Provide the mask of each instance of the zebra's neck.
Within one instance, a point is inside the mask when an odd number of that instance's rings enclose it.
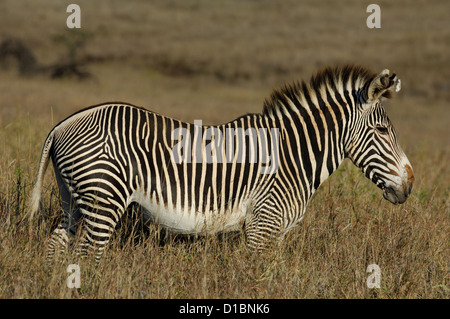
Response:
[[[336,170],[345,158],[343,139],[343,132],[333,126],[329,127],[322,127],[323,123],[314,121],[314,116],[310,117],[300,116],[295,117],[292,115],[284,118],[281,125],[280,158],[285,160],[287,165],[293,165],[298,180],[297,183],[306,187],[305,200],[309,199],[317,188]],[[287,139],[290,142],[286,143]]]
[[[280,160],[286,165],[293,165],[287,170],[295,173],[295,183],[299,188],[304,187],[303,201],[305,205],[315,191],[339,166],[345,158],[345,146],[348,142],[352,123],[352,117],[358,90],[350,89],[343,85],[337,86],[323,85],[314,90],[306,83],[286,87],[279,91],[274,92],[270,101],[266,101],[263,114],[271,118],[275,118],[280,124]]]

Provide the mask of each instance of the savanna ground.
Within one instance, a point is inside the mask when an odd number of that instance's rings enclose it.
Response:
[[[77,1],[81,8],[82,28],[75,31],[66,28],[66,6],[74,1],[21,1],[5,0],[0,2],[0,40],[13,37],[21,39],[33,53],[39,65],[44,66],[71,60],[91,76],[82,80],[75,77],[52,79],[46,74],[20,75],[18,60],[10,56],[1,61],[0,88],[0,298],[449,298],[449,173],[450,32],[448,15],[449,1],[377,1],[381,8],[381,29],[367,29],[367,1],[325,1],[167,1]],[[300,226],[288,234],[281,246],[260,255],[247,252],[242,235],[183,240],[166,235],[155,225],[143,231],[139,218],[129,218],[123,225],[99,264],[87,259],[79,260],[70,252],[52,265],[45,264],[45,242],[59,215],[59,204],[52,169],[47,171],[41,212],[30,230],[26,219],[26,203],[36,174],[42,146],[47,134],[55,124],[80,108],[107,101],[126,101],[186,121],[201,119],[205,125],[226,122],[244,113],[261,111],[264,98],[283,83],[307,78],[320,67],[348,62],[362,64],[378,72],[387,67],[402,79],[402,91],[385,104],[402,146],[414,168],[416,181],[411,196],[404,205],[394,206],[383,200],[381,192],[347,160],[317,191]],[[78,262],[81,270],[81,289],[70,289],[66,287],[67,265]],[[369,289],[366,284],[369,264],[377,264],[381,271],[381,288]]]

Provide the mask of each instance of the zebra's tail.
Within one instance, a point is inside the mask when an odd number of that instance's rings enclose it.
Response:
[[[42,188],[42,184],[44,177],[51,155],[51,149],[53,144],[54,132],[52,131],[48,136],[44,144],[42,152],[37,176],[36,181],[31,194],[28,205],[28,217],[30,224],[35,214],[38,210],[40,205],[41,194]]]

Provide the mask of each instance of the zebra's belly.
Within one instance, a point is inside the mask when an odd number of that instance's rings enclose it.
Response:
[[[198,212],[194,212],[189,209],[182,208],[177,210],[176,207],[171,207],[167,205],[162,205],[156,204],[152,201],[136,201],[140,206],[140,210],[146,220],[151,220],[172,231],[177,233],[188,234],[202,234],[207,233],[212,234],[220,232],[224,232],[240,230],[243,224],[247,210],[247,204],[242,205],[236,209],[223,212],[218,211]]]

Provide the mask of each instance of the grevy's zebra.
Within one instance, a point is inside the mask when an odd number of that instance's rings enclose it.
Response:
[[[313,76],[309,83],[301,82],[275,91],[265,103],[262,114],[248,114],[228,123],[211,128],[209,136],[201,135],[207,128],[184,123],[128,104],[103,104],[85,109],[60,122],[49,134],[44,144],[36,183],[30,200],[30,217],[36,212],[39,206],[42,181],[48,162],[52,160],[65,214],[61,223],[54,231],[49,241],[49,259],[53,256],[55,249],[65,249],[69,241],[69,235],[74,235],[81,224],[81,253],[85,253],[87,247],[97,248],[99,258],[128,205],[134,202],[140,205],[144,217],[152,219],[175,232],[193,234],[244,229],[249,247],[258,250],[265,248],[272,239],[285,233],[302,219],[308,201],[323,181],[348,157],[382,190],[384,198],[395,204],[403,203],[410,193],[414,179],[411,165],[399,145],[393,128],[381,103],[381,97],[388,97],[393,89],[400,90],[400,80],[386,70],[377,75],[359,66],[346,66],[339,68],[328,68]],[[174,160],[174,149],[182,134],[173,134],[177,129],[184,129],[193,139],[182,152],[188,152],[188,145],[192,146],[191,158],[179,153],[184,161]],[[214,141],[211,161],[204,161],[209,139]],[[267,151],[265,164],[256,153],[257,146]],[[262,168],[268,165],[269,158],[276,169],[264,175]],[[225,145],[234,145],[231,152],[242,156],[229,156]],[[275,128],[279,134],[261,134]],[[194,148],[201,144],[201,152]]]

